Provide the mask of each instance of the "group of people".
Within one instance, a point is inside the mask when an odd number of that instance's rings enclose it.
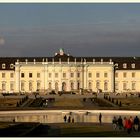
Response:
[[[64,122],[67,123],[72,123],[70,122],[74,123],[74,118],[73,118],[70,116],[67,117],[65,114],[64,118]]]
[[[132,130],[137,131],[139,131],[139,125],[140,121],[137,115],[136,117],[135,115],[134,119],[131,115],[129,118],[124,117],[123,120],[121,116],[119,116],[118,120],[114,115],[113,121],[112,119],[113,129],[116,130],[117,129],[122,130],[122,129],[127,131],[128,134],[130,134]]]

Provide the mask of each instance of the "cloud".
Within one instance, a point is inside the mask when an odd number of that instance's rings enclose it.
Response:
[[[5,43],[5,39],[2,37],[0,37],[0,46],[4,45]]]

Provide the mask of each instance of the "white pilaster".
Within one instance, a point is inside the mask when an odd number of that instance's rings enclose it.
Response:
[[[84,89],[87,89],[87,66],[84,66]]]
[[[54,91],[55,87],[55,66],[53,65],[52,78],[52,88]]]
[[[59,91],[62,91],[62,64],[59,71]]]
[[[20,65],[18,64],[16,65],[15,66],[15,85],[16,91],[15,89],[16,92],[20,92]]]
[[[67,87],[67,91],[70,91],[71,90],[70,85],[70,79],[71,79],[70,75],[71,71],[71,67],[69,65],[69,70],[67,71],[69,71],[67,75],[68,77]]]
[[[114,72],[114,65],[112,65],[111,76],[111,92],[114,92],[114,83],[115,81],[113,80],[115,79],[114,75],[115,77]]]

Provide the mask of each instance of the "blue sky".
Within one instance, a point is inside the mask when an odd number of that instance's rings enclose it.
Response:
[[[0,56],[53,56],[55,52],[57,52],[59,48],[64,48],[64,50],[74,56],[139,56],[140,46],[140,4],[100,4],[94,4],[96,3],[88,4],[48,4],[50,3],[42,4],[2,4],[1,2],[0,7]]]

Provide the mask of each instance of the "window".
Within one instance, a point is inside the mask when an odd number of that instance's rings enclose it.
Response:
[[[92,73],[89,73],[88,76],[90,79],[92,77]]]
[[[79,91],[80,87],[80,82],[78,80],[77,84],[77,88]]]
[[[63,73],[63,78],[66,78],[66,73]]]
[[[100,77],[100,73],[96,73],[96,77],[99,78]]]
[[[49,73],[49,78],[51,78],[51,73]]]
[[[41,85],[39,80],[37,83],[37,90],[40,90]]]
[[[2,90],[5,91],[6,89],[6,83],[4,81],[2,84]]]
[[[127,64],[125,62],[123,65],[123,68],[127,68]]]
[[[10,64],[10,68],[13,69],[14,67],[14,65],[12,64]]]
[[[104,89],[105,91],[108,90],[108,84],[106,80],[104,83]]]
[[[108,75],[107,73],[106,73],[104,73],[104,77],[106,77],[107,79]]]
[[[2,78],[5,78],[5,73],[2,73]]]
[[[123,83],[123,90],[127,90],[127,83]]]
[[[80,77],[80,73],[77,73],[77,77],[79,78]]]
[[[55,73],[55,78],[58,78],[58,73]]]
[[[132,65],[131,63],[131,67],[134,69],[135,68],[135,64],[133,63]]]
[[[120,89],[117,87],[119,87],[117,82],[116,84],[115,82],[115,90],[116,90]]]
[[[32,78],[32,73],[29,73],[29,78]]]
[[[5,69],[6,67],[6,65],[4,64],[2,64],[2,69]]]
[[[37,78],[40,78],[40,73],[37,73]]]
[[[124,79],[125,78],[127,77],[127,73],[125,71],[123,74]]]
[[[32,91],[32,82],[29,82],[29,91]]]
[[[53,88],[51,87],[52,85],[50,81],[49,84],[49,89]]]
[[[74,90],[74,83],[72,81],[70,85],[71,86],[71,90]]]
[[[132,85],[132,90],[135,90],[136,88],[136,83],[133,82]]]
[[[13,91],[14,89],[14,83],[12,81],[10,84],[10,90]]]
[[[24,91],[24,86],[25,86],[23,81],[22,83],[21,81],[21,90]]]
[[[55,90],[59,91],[58,90],[58,82],[56,82],[55,85]]]
[[[10,77],[13,78],[14,77],[14,73],[10,73]]]
[[[74,77],[74,73],[71,73],[70,76],[73,77]]]
[[[135,77],[135,73],[133,71],[132,73],[132,77],[134,78]]]
[[[90,81],[88,84],[89,89],[92,89],[92,83]]]
[[[100,82],[98,81],[96,81],[96,88],[99,89],[100,87]]]
[[[116,79],[118,77],[118,73],[116,71],[115,75]]]
[[[21,73],[21,77],[24,78],[24,73]]]

